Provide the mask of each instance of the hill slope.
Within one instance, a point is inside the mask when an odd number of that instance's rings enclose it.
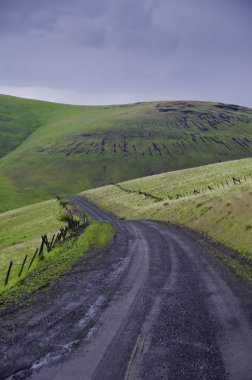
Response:
[[[0,166],[0,211],[6,210],[34,202],[51,198],[59,193],[75,193],[81,190],[138,177],[232,159],[248,157],[252,155],[252,109],[230,105],[202,102],[163,102],[141,103],[127,105],[90,107],[65,105],[0,96],[0,133],[2,144]]]
[[[145,218],[168,221],[186,226],[204,233],[234,249],[252,261],[252,206],[251,202],[252,188],[252,158],[246,159],[214,164],[195,168],[182,170],[133,180],[86,191],[82,193],[88,199],[121,217],[131,219]]]

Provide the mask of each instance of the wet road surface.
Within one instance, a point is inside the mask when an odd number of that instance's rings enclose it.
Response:
[[[99,252],[89,252],[66,276],[50,286],[47,292],[41,293],[21,310],[17,309],[10,314],[1,315],[0,337],[1,349],[0,379],[10,379],[92,379],[112,380],[127,379],[221,379],[252,380],[252,297],[251,288],[237,278],[208,252],[198,239],[194,238],[179,228],[164,225],[154,221],[121,221],[87,201],[78,197],[72,197],[71,201],[81,207],[97,220],[111,220],[116,230],[114,241],[104,250]]]

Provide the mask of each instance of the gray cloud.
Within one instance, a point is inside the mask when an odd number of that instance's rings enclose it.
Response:
[[[251,95],[252,82],[250,64],[252,57],[250,46],[252,37],[251,14],[252,9],[251,2],[247,0],[85,0],[21,0],[0,0],[0,46],[1,50],[0,71],[0,91],[2,86],[15,89],[25,87],[24,93],[27,97],[27,88],[35,88],[38,95],[40,87],[44,98],[48,88],[48,94],[69,93],[69,101],[79,99],[83,103],[88,94],[99,102],[105,102],[107,98],[121,101],[125,93],[125,101],[141,96],[139,100],[162,99],[195,99],[216,100],[251,105]]]

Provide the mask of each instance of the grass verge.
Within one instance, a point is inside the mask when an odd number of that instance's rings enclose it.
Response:
[[[106,245],[111,239],[114,233],[112,226],[109,222],[94,222],[87,227],[77,238],[73,238],[63,243],[45,255],[43,260],[36,258],[31,268],[29,275],[25,274],[23,279],[22,279],[13,287],[11,287],[12,283],[11,281],[7,290],[2,288],[2,292],[0,295],[0,302],[4,305],[14,300],[23,299],[32,294],[40,289],[45,288],[54,280],[60,277],[65,273],[70,270],[73,265],[92,247],[100,248]]]
[[[10,261],[14,262],[11,273],[11,278],[16,278],[20,270],[23,260],[27,253],[28,257],[25,269],[30,261],[37,247],[39,247],[41,240],[40,236],[46,233],[50,239],[55,232],[58,232],[59,228],[65,223],[59,220],[60,208],[59,203],[55,200],[52,200],[43,202],[24,207],[3,213],[0,213],[0,293],[4,283],[6,274]]]
[[[252,261],[251,263],[241,260],[241,258],[236,255],[235,256],[223,253],[218,252],[220,251],[214,251],[214,256],[218,258],[220,260],[231,269],[233,273],[234,273],[238,276],[244,279],[251,284],[252,284]]]

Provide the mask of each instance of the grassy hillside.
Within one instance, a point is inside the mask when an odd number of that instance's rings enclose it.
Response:
[[[58,202],[55,200],[47,201],[2,213],[0,215],[0,291],[2,287],[9,263],[12,259],[14,263],[12,271],[12,277],[17,275],[18,272],[26,254],[28,254],[28,260],[31,260],[36,248],[41,244],[41,234],[48,233],[50,238],[62,225],[58,218],[60,209]]]
[[[186,226],[198,231],[202,232],[236,250],[252,261],[252,205],[251,201],[252,195],[252,158],[248,159],[239,160],[205,166],[157,175],[125,182],[83,192],[84,196],[121,217],[128,218],[148,218],[167,221]]]
[[[13,97],[4,95],[0,95],[0,158],[16,148],[31,134],[42,125],[49,123],[58,118],[61,112],[63,117],[71,107],[63,105],[20,98]]]
[[[72,194],[83,190],[138,177],[232,159],[248,157],[252,155],[252,110],[244,107],[204,102],[163,102],[141,103],[127,105],[90,107],[65,105],[0,96],[0,130],[2,143],[0,165],[0,212],[50,198],[58,194]]]

